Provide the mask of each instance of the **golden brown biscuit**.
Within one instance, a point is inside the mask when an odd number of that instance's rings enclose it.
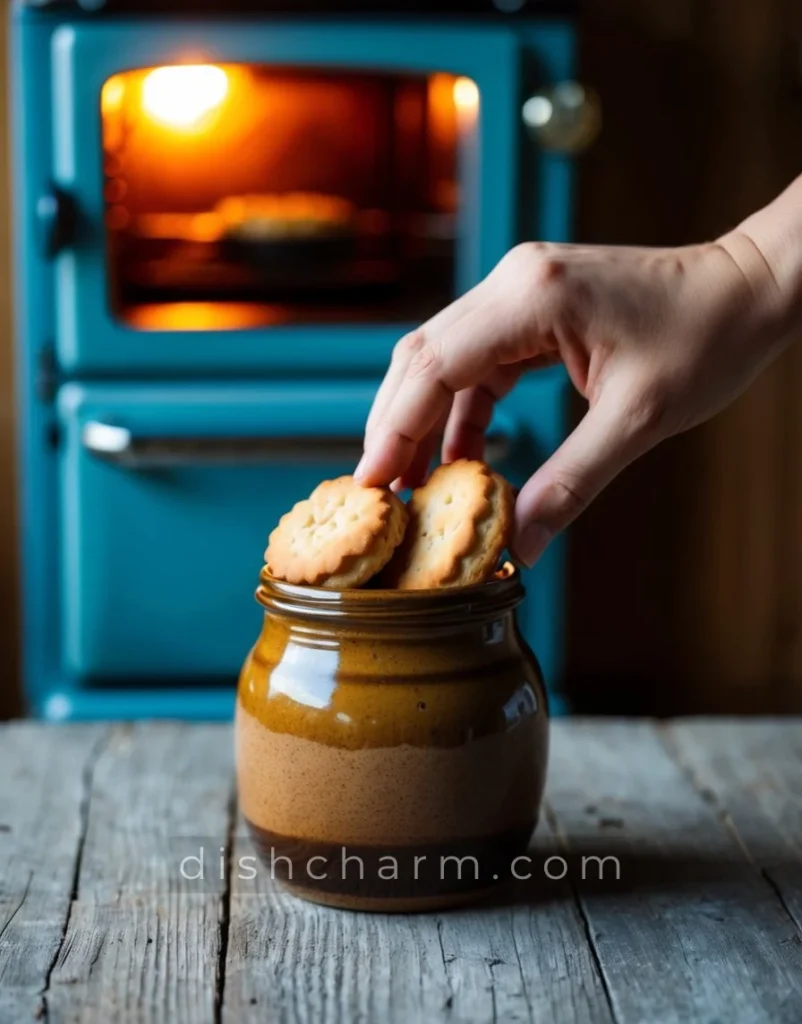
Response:
[[[462,459],[437,468],[425,485],[415,490],[409,503],[410,519],[405,538],[382,577],[382,584],[403,589],[424,589],[475,584],[488,580],[496,570],[502,552],[509,542],[513,525],[514,495],[508,482],[482,462]]]
[[[290,583],[316,585],[330,589],[344,589],[361,586],[384,567],[403,538],[408,519],[407,507],[388,488],[359,486],[349,475],[320,484],[308,498],[296,504],[281,520],[270,536],[265,558],[272,576]]]

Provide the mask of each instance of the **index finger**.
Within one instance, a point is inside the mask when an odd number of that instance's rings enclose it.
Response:
[[[426,336],[435,336],[450,328],[472,312],[480,298],[481,283],[441,310],[416,330],[404,336],[394,347],[390,365],[374,399],[365,430],[366,438],[372,434],[376,424],[381,421],[385,411],[398,389],[411,360],[415,356],[421,345],[421,333]]]
[[[423,328],[414,335],[415,350],[407,362],[396,388],[366,439],[365,452],[355,474],[358,480],[367,485],[387,484],[406,473],[415,457],[419,443],[427,437],[450,408],[456,392],[479,383],[491,373],[497,363],[492,341],[498,334],[499,317],[490,303],[475,307],[471,315],[440,331]]]

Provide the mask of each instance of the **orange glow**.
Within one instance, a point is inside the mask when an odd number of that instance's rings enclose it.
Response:
[[[456,80],[452,75],[444,73],[437,73],[430,76],[428,82],[428,91],[429,113],[433,132],[437,135],[438,141],[449,145],[453,137],[454,115],[455,100],[454,96]]]
[[[195,241],[215,241],[222,237],[224,224],[217,213],[210,211],[198,213],[144,213],[138,215],[136,225],[138,234],[143,237],[155,239],[183,239]]]
[[[242,302],[204,302],[200,301],[137,305],[126,311],[125,318],[129,325],[140,330],[162,331],[233,330],[261,327],[287,322],[287,314],[281,307]]]
[[[459,77],[454,81],[453,88],[453,100],[456,107],[461,113],[470,114],[474,114],[478,111],[480,98],[479,89],[475,81],[467,77]]]
[[[212,112],[221,106],[228,93],[229,85],[228,76],[222,68],[212,65],[177,65],[157,68],[148,73],[142,84],[142,108],[154,120],[176,129],[191,130],[202,126]]]
[[[106,203],[110,205],[122,203],[126,197],[127,191],[127,186],[126,182],[118,178],[112,178],[105,183],[104,190],[104,196]]]
[[[360,116],[371,106],[351,83],[300,76],[296,79],[284,72],[268,75],[263,68],[227,65],[176,65],[125,72],[125,98],[120,108],[103,114],[104,154],[119,161],[105,173],[124,176],[129,183],[128,202],[137,224],[141,214],[213,212],[227,196],[264,194],[314,193],[344,196],[369,186],[375,172],[371,139]],[[217,106],[192,124],[189,119],[198,109],[183,108],[182,78],[199,70],[224,77],[226,93]],[[207,237],[214,231],[211,224],[198,227]],[[204,106],[215,97],[208,94]]]
[[[456,200],[456,192],[453,174],[453,158],[457,134],[457,111],[455,101],[455,87],[457,80],[451,73],[435,73],[428,78],[428,123],[433,175],[430,196],[432,202],[440,209],[453,212]]]
[[[394,283],[388,306],[406,285],[406,263],[415,270],[432,250],[443,263],[444,298],[449,298],[459,151],[463,134],[470,136],[473,122],[457,105],[459,100],[478,102],[477,84],[449,73],[397,74],[277,67],[258,64],[200,63],[210,55],[182,53],[191,63],[135,68],[110,77],[98,97],[102,116],[104,188],[111,302],[118,319],[141,331],[235,331],[339,316],[341,290],[347,304],[363,301],[350,295]],[[299,267],[272,256],[269,242],[304,241],[311,255],[321,241],[321,262],[306,273],[298,243]],[[365,312],[364,319],[378,318],[384,294]],[[330,259],[334,278],[343,277],[345,288],[335,287],[325,269]],[[403,233],[409,244],[395,246],[395,235]],[[342,248],[327,242],[339,236]]]
[[[106,224],[109,230],[116,231],[121,231],[126,229],[130,222],[130,215],[127,209],[123,205],[116,204],[108,207],[105,217]]]
[[[104,84],[101,91],[101,110],[104,117],[112,114],[118,111],[121,107],[125,98],[125,75],[119,74],[111,77]]]

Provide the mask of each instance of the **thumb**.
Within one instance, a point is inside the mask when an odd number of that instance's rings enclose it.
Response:
[[[521,490],[516,501],[513,553],[517,560],[528,566],[533,565],[554,536],[568,525],[584,510],[609,482],[640,454],[651,447],[641,432],[634,429],[623,405],[606,396],[607,401],[602,400],[589,411],[557,451],[538,469]]]

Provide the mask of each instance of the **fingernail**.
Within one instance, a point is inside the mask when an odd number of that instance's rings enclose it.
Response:
[[[527,567],[531,568],[551,541],[553,534],[544,524],[536,521],[527,525],[519,534],[513,544],[514,548],[513,555]]]
[[[365,475],[365,469],[367,462],[367,453],[364,452],[354,471],[353,476],[356,481],[360,481]]]

